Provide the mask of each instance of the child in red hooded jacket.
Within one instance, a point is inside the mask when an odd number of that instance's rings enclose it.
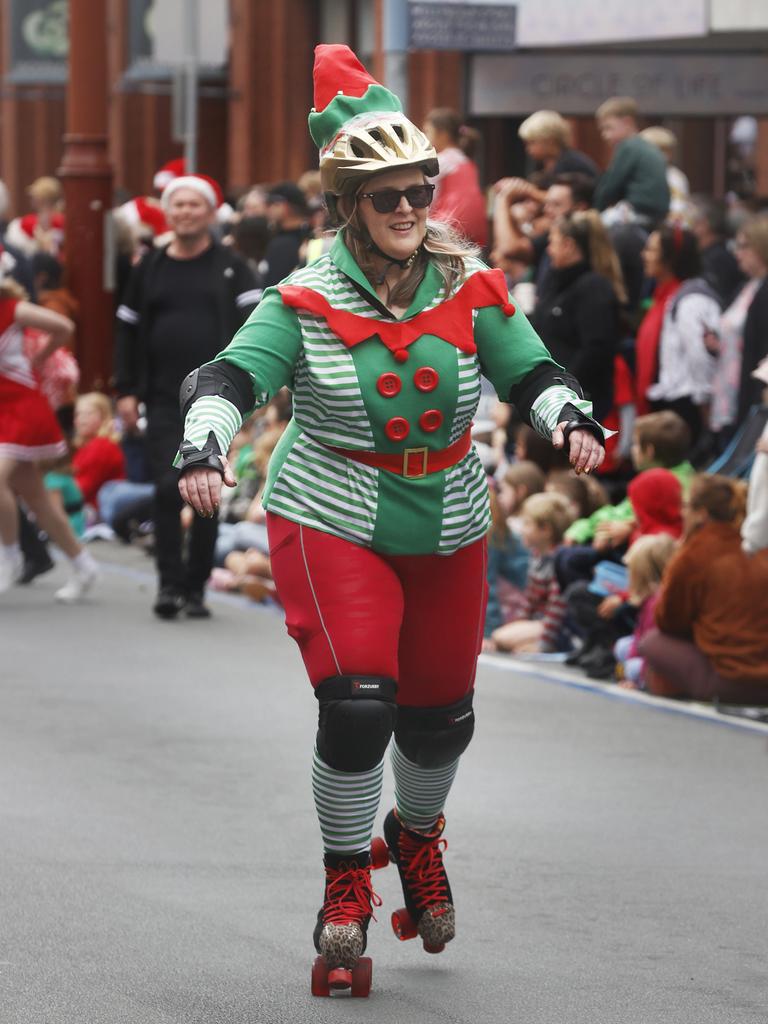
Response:
[[[613,651],[616,640],[635,631],[638,608],[629,601],[629,579],[623,566],[610,563],[610,574],[602,571],[603,563],[597,563],[593,582],[578,581],[570,585],[565,594],[569,620],[584,641],[578,657],[570,660],[584,669],[591,678],[613,679],[616,663]],[[628,549],[641,537],[656,534],[667,534],[676,539],[681,536],[683,527],[682,508],[682,487],[676,476],[667,469],[653,468],[640,473],[629,485],[628,494],[634,513],[634,527]],[[608,586],[602,585],[606,577],[609,581]]]

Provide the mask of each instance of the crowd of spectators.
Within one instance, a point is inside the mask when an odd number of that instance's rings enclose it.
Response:
[[[503,271],[516,304],[529,318],[557,361],[578,378],[602,423],[614,431],[599,478],[578,478],[555,451],[490,394],[484,394],[473,432],[488,474],[493,520],[489,535],[489,602],[483,649],[564,661],[592,677],[664,696],[768,705],[768,337],[768,205],[691,194],[684,168],[677,166],[675,136],[661,125],[644,127],[634,100],[618,96],[596,111],[598,129],[613,155],[604,169],[572,146],[569,123],[555,111],[536,111],[518,128],[531,166],[528,176],[505,177],[483,189],[476,157],[482,137],[450,109],[432,110],[423,125],[441,160],[430,216],[446,221],[484,249],[489,263]],[[189,534],[193,516],[160,499],[167,482],[152,473],[153,443],[142,405],[114,404],[116,395],[80,394],[77,365],[70,350],[60,349],[39,367],[40,383],[69,438],[69,454],[46,468],[45,483],[80,538],[116,537],[152,549],[158,521]],[[217,326],[222,341],[239,314],[252,309],[266,288],[328,251],[331,239],[317,172],[309,171],[298,181],[255,185],[230,204],[205,175],[217,202],[208,227],[238,280],[232,316]],[[229,453],[239,482],[221,507],[208,586],[275,603],[261,497],[270,455],[291,418],[290,396],[285,393],[245,422]],[[63,284],[61,258],[66,226],[57,179],[44,178],[28,189],[31,212],[3,225],[2,266],[40,303],[77,322],[77,304]],[[118,308],[138,317],[142,276],[176,235],[158,195],[124,201],[116,210]],[[26,583],[51,566],[29,509],[20,502]],[[185,170],[173,160],[155,178],[158,192]],[[168,396],[185,376],[180,361],[168,366]],[[47,342],[30,330],[27,341],[31,359]],[[138,324],[123,312],[122,330]]]

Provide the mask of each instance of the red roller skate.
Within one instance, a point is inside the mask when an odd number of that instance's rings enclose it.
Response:
[[[353,997],[368,997],[371,988],[372,967],[371,958],[362,956],[367,944],[367,928],[372,915],[372,907],[381,906],[381,900],[373,891],[371,881],[371,865],[369,854],[360,854],[351,859],[325,854],[326,881],[324,903],[319,911],[314,934],[314,943],[319,955],[314,961],[311,978],[311,991],[314,996],[329,996],[331,992],[348,990]]]
[[[403,890],[406,906],[392,913],[392,928],[402,942],[420,935],[425,951],[438,954],[455,935],[455,914],[450,887],[441,856],[448,843],[441,838],[446,819],[441,815],[432,831],[428,835],[406,828],[393,809],[384,822],[385,841],[392,861],[397,865]],[[384,841],[375,839],[371,847],[375,861],[381,860]]]

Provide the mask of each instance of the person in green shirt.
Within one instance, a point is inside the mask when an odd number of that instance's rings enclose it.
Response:
[[[631,97],[614,97],[605,101],[597,110],[596,117],[601,136],[613,149],[612,161],[597,183],[594,196],[595,207],[600,211],[607,226],[623,223],[636,223],[650,231],[667,216],[670,204],[670,193],[667,181],[666,161],[660,151],[638,134],[638,110],[636,102]]]
[[[82,492],[72,474],[70,461],[67,457],[67,464],[50,470],[44,475],[44,484],[52,499],[66,514],[75,535],[79,538],[83,536],[86,526],[86,517]]]
[[[555,560],[556,573],[562,591],[578,580],[590,580],[595,565],[604,559],[620,562],[635,526],[635,516],[631,501],[628,497],[617,504],[602,506],[590,516],[576,520],[565,533],[565,546],[560,549]],[[651,468],[666,468],[678,478],[685,495],[696,472],[687,458],[690,447],[690,432],[686,423],[674,412],[666,410],[640,417],[635,421],[631,454],[634,467],[638,473]]]
[[[371,78],[347,46],[321,44],[315,52],[315,107],[309,117],[327,203],[339,230],[329,252],[270,290],[224,352],[188,377],[182,386],[185,437],[178,454],[181,496],[201,515],[213,515],[224,483],[235,483],[225,455],[243,417],[286,385],[293,392],[293,417],[271,458],[264,495],[273,575],[290,633],[298,642],[320,709],[313,765],[313,787],[324,849],[325,891],[313,937],[319,956],[313,969],[312,991],[319,996],[338,986],[364,996],[370,987],[370,960],[363,958],[372,906],[371,857],[397,864],[407,905],[395,915],[402,938],[419,936],[427,951],[438,952],[455,936],[455,908],[443,862],[444,803],[474,728],[472,698],[485,609],[489,508],[487,480],[469,430],[479,402],[481,373],[555,447],[565,447],[576,470],[589,472],[602,463],[604,435],[576,381],[555,363],[525,317],[511,304],[502,272],[485,267],[471,244],[428,216],[438,157],[425,135],[403,115],[399,99]],[[384,755],[391,737],[396,804],[384,821],[385,840],[371,840],[381,793]]]

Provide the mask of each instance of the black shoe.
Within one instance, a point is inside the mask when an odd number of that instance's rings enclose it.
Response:
[[[593,664],[602,662],[608,658],[612,658],[612,647],[605,643],[594,642],[578,661],[578,666],[584,669],[588,669]]]
[[[604,652],[600,658],[591,659],[585,667],[588,678],[603,681],[610,681],[615,679],[616,661],[612,654]]]
[[[587,652],[586,647],[580,647],[569,652],[564,660],[564,664],[570,666],[578,666],[581,660]]]
[[[570,652],[565,659],[565,664],[569,666],[584,667],[595,652],[595,646],[594,642],[587,641],[578,649]]]
[[[194,591],[189,593],[186,599],[185,610],[187,617],[201,619],[210,618],[212,614],[210,610],[204,603],[204,595],[202,591]]]
[[[21,584],[28,584],[38,576],[46,573],[53,569],[55,563],[46,552],[45,557],[37,557],[29,559],[25,559],[21,575],[17,582]]]
[[[156,601],[153,607],[154,614],[160,618],[168,620],[175,619],[185,606],[187,602],[186,596],[176,588],[168,586],[162,586],[159,591]]]

